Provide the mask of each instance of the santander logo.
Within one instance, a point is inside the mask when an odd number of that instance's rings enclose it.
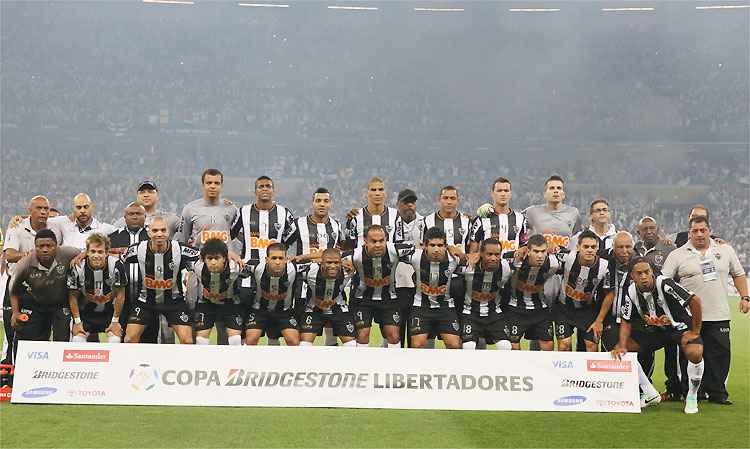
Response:
[[[63,357],[63,362],[108,362],[110,350],[64,350]]]

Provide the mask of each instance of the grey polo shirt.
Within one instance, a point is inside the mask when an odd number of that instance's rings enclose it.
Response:
[[[701,299],[701,304],[703,321],[721,321],[730,320],[730,312],[727,299],[729,295],[727,283],[729,277],[744,276],[745,272],[737,257],[735,250],[728,244],[719,245],[711,239],[709,246],[704,256],[690,241],[681,247],[672,251],[666,259],[662,269],[662,274],[677,281],[687,289],[695,293]]]

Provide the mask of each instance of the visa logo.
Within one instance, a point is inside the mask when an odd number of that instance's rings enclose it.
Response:
[[[44,360],[49,359],[48,354],[48,352],[44,351],[35,351],[31,352],[27,352],[27,359],[34,360]]]
[[[552,362],[553,364],[553,368],[564,369],[571,369],[575,366],[574,365],[572,361],[560,360],[556,360]]]

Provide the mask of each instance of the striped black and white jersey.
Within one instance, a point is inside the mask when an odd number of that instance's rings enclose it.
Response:
[[[351,288],[352,296],[356,301],[366,300],[371,301],[396,300],[395,285],[396,268],[400,261],[408,264],[410,256],[414,253],[414,246],[409,244],[388,242],[385,254],[379,257],[371,257],[363,246],[356,248],[351,255],[347,256],[353,263],[356,273],[352,279]]]
[[[241,207],[231,230],[231,237],[240,239],[241,243],[243,261],[247,262],[254,266],[265,260],[267,247],[274,243],[280,242],[288,246],[292,243],[296,228],[296,219],[290,210],[280,205],[275,205],[269,210],[260,210],[253,204]]]
[[[310,293],[307,300],[305,310],[307,312],[318,312],[324,315],[332,315],[336,312],[348,312],[347,297],[344,288],[347,282],[343,270],[339,270],[337,277],[333,278],[326,277],[321,269],[319,264],[315,263],[311,263],[306,276],[306,280]],[[333,301],[333,306],[326,308],[320,308],[321,301]]]
[[[197,294],[197,303],[227,304],[240,304],[239,291],[239,284],[240,270],[238,265],[232,261],[227,261],[223,271],[214,273],[210,272],[204,261],[197,261],[194,266],[194,272],[198,283]]]
[[[499,240],[502,246],[502,252],[514,251],[527,242],[527,232],[526,219],[523,213],[511,209],[508,214],[499,214],[495,213],[486,218],[476,217],[471,225],[470,240],[480,244],[484,240],[490,238],[495,238]]]
[[[471,229],[471,223],[468,216],[460,212],[453,218],[442,218],[438,212],[434,212],[424,218],[424,232],[433,227],[437,227],[445,232],[447,245],[455,245],[460,247],[462,252],[466,253]]]
[[[617,262],[613,253],[611,250],[608,258],[610,265],[610,275],[611,277],[610,284],[614,292],[613,302],[609,313],[609,317],[619,324],[621,321],[621,311],[631,280],[629,274],[629,268],[628,264],[622,265]]]
[[[650,292],[640,292],[635,284],[631,282],[621,308],[621,319],[630,322],[640,330],[653,331],[674,329],[680,331],[687,330],[692,322],[691,315],[688,306],[694,294],[675,281],[659,275],[655,280],[654,287]]]
[[[145,228],[140,228],[136,230],[131,230],[126,227],[123,227],[112,233],[109,236],[112,248],[127,248],[138,243],[149,239],[148,234]],[[137,262],[122,264],[127,275],[126,299],[130,301],[136,301],[139,295],[141,287],[140,282],[140,270]]]
[[[184,300],[184,292],[182,278],[182,270],[192,271],[193,265],[201,256],[197,249],[183,245],[172,239],[166,252],[162,253],[153,253],[148,241],[141,242],[128,248],[122,257],[123,264],[137,263],[139,267],[141,283],[140,293],[137,299],[142,302],[149,304],[158,304],[171,303]]]
[[[604,295],[611,290],[611,276],[609,272],[609,261],[599,256],[591,267],[580,264],[577,250],[564,255],[562,267],[562,285],[557,299],[566,306],[577,309],[595,307],[595,302],[602,299]]]
[[[414,276],[415,292],[412,306],[427,309],[451,309],[455,307],[454,300],[450,295],[450,289],[451,279],[459,266],[458,260],[446,252],[445,257],[440,262],[430,262],[423,250],[417,249],[410,259],[410,263],[414,269]]]
[[[293,240],[295,248],[294,255],[305,255],[331,248],[337,248],[342,240],[342,229],[340,223],[333,218],[329,218],[328,223],[314,223],[310,215],[303,217],[296,218],[296,231]]]
[[[400,242],[404,240],[403,229],[403,224],[396,208],[390,207],[386,207],[382,215],[373,215],[368,211],[367,207],[360,209],[356,216],[348,220],[346,224],[346,228],[347,240],[356,243],[356,247],[361,247],[364,243],[365,230],[370,226],[376,224],[383,226],[387,233],[386,237],[389,242]]]
[[[78,292],[78,304],[81,312],[102,312],[106,310],[112,310],[113,302],[117,289],[125,288],[127,284],[127,278],[123,265],[116,257],[108,256],[106,264],[102,269],[95,269],[91,268],[87,259],[81,264],[68,269],[68,290]]]
[[[501,304],[501,292],[510,278],[511,272],[511,268],[508,262],[503,259],[497,269],[490,271],[485,271],[481,266],[481,261],[474,266],[468,266],[464,271],[464,279],[466,288],[462,314],[478,317],[485,317],[494,316],[502,313]]]
[[[549,255],[541,266],[535,267],[530,265],[527,258],[518,264],[514,262],[512,266],[513,272],[511,279],[511,293],[508,300],[508,306],[525,310],[540,310],[548,307],[544,299],[544,286],[546,281],[560,271],[561,262],[557,255]]]
[[[287,262],[285,272],[280,276],[274,276],[267,268],[266,262],[262,261],[252,269],[253,277],[255,281],[256,289],[255,299],[252,305],[252,309],[279,312],[288,311],[294,307],[293,295],[294,291],[294,283],[297,278],[299,268],[295,263]]]
[[[279,242],[290,247],[297,229],[295,217],[289,209],[280,205],[275,205],[269,210],[260,210],[253,204],[242,206],[231,229],[231,239],[238,238],[241,243],[241,258],[247,263],[253,266],[265,261],[267,249],[271,244]],[[242,279],[242,287],[251,287],[251,279]]]

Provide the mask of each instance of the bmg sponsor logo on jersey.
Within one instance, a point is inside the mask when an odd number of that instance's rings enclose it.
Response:
[[[631,366],[631,362],[627,360],[617,360],[614,359],[610,360],[587,360],[587,371],[600,372],[630,372],[632,368]]]
[[[557,399],[553,401],[553,404],[557,406],[561,406],[565,407],[578,405],[584,403],[588,399],[584,396],[573,395],[569,396],[564,396]]]
[[[38,398],[49,396],[54,394],[58,391],[57,388],[51,387],[37,387],[39,388],[34,388],[26,391],[21,394],[25,398],[33,399]]]

